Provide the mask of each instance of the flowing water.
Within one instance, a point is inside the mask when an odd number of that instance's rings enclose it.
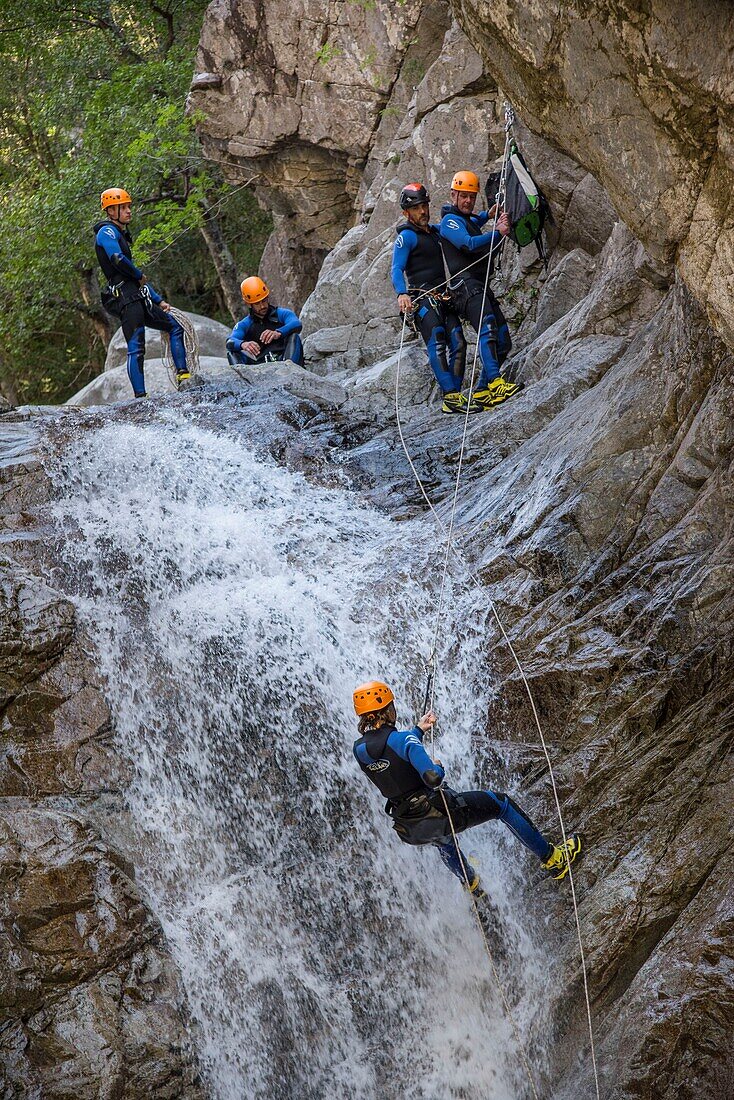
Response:
[[[403,847],[389,827],[378,793],[365,781],[350,752],[355,733],[351,688],[368,677],[384,678],[396,687],[400,722],[413,724],[425,688],[421,660],[430,651],[440,548],[426,519],[399,523],[363,506],[345,489],[323,489],[259,457],[231,433],[172,406],[144,422],[98,421],[82,428],[58,458],[56,518],[63,540],[64,582],[94,637],[120,749],[133,765],[134,778],[126,797],[135,828],[134,855],[141,892],[162,923],[182,978],[206,1090],[218,1100],[293,1098],[300,1100],[444,1100],[451,1097],[504,1100],[526,1096],[513,1043],[468,901],[433,851]],[[440,636],[437,706],[443,721],[436,748],[455,787],[475,786],[470,734],[482,717],[488,685],[482,646],[486,615],[477,596],[460,592],[457,582]],[[498,967],[515,1001],[518,1025],[526,1038],[539,998],[538,954],[524,925],[519,878],[528,856],[493,822],[467,835],[464,850],[477,855],[514,945],[510,958]],[[453,643],[455,622],[462,622],[460,644]]]

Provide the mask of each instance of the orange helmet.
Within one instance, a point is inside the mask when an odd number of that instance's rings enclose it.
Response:
[[[252,276],[245,279],[241,284],[241,291],[244,301],[249,305],[257,303],[269,296],[269,290],[263,280],[256,276]]]
[[[378,681],[369,681],[356,688],[353,694],[354,709],[357,716],[381,710],[394,701],[394,694],[387,685]]]
[[[101,208],[106,210],[109,206],[127,203],[132,203],[132,199],[128,192],[121,188],[109,188],[102,192],[101,197]]]
[[[452,179],[451,190],[475,193],[479,194],[479,179],[477,175],[470,171],[463,170],[456,173]]]

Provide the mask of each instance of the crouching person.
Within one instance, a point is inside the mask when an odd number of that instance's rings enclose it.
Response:
[[[302,324],[296,314],[290,310],[271,304],[267,286],[259,277],[253,276],[244,280],[241,284],[242,297],[249,309],[248,315],[236,324],[226,344],[228,361],[232,364],[250,365],[277,361],[290,360],[300,366],[304,365],[304,354],[300,335]]]

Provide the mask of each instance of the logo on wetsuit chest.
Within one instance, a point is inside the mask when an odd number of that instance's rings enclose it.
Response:
[[[383,771],[389,768],[390,764],[388,760],[381,759],[367,766],[368,770],[372,771],[379,772]]]

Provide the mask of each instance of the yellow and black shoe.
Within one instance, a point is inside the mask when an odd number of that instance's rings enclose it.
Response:
[[[487,895],[483,888],[478,873],[470,883],[468,888],[469,892],[476,901],[479,901],[487,898]]]
[[[482,408],[487,409],[491,408],[506,400],[510,395],[505,389],[505,384],[502,378],[497,378],[490,383],[485,389],[475,391],[473,398]]]
[[[542,863],[542,867],[556,880],[561,880],[568,874],[569,866],[580,856],[582,844],[580,834],[570,834],[565,842],[559,845],[554,845],[553,850],[548,860]]]
[[[508,380],[501,376],[501,380],[503,383],[505,391],[508,397],[513,396],[525,388],[523,382],[515,382]]]
[[[442,412],[447,413],[461,413],[466,414],[468,405],[468,413],[475,413],[483,411],[483,406],[474,400],[469,401],[463,393],[455,392],[444,394],[442,408]]]
[[[189,382],[191,378],[191,374],[187,369],[182,371],[176,371],[176,384],[178,389],[182,389],[182,384]]]

